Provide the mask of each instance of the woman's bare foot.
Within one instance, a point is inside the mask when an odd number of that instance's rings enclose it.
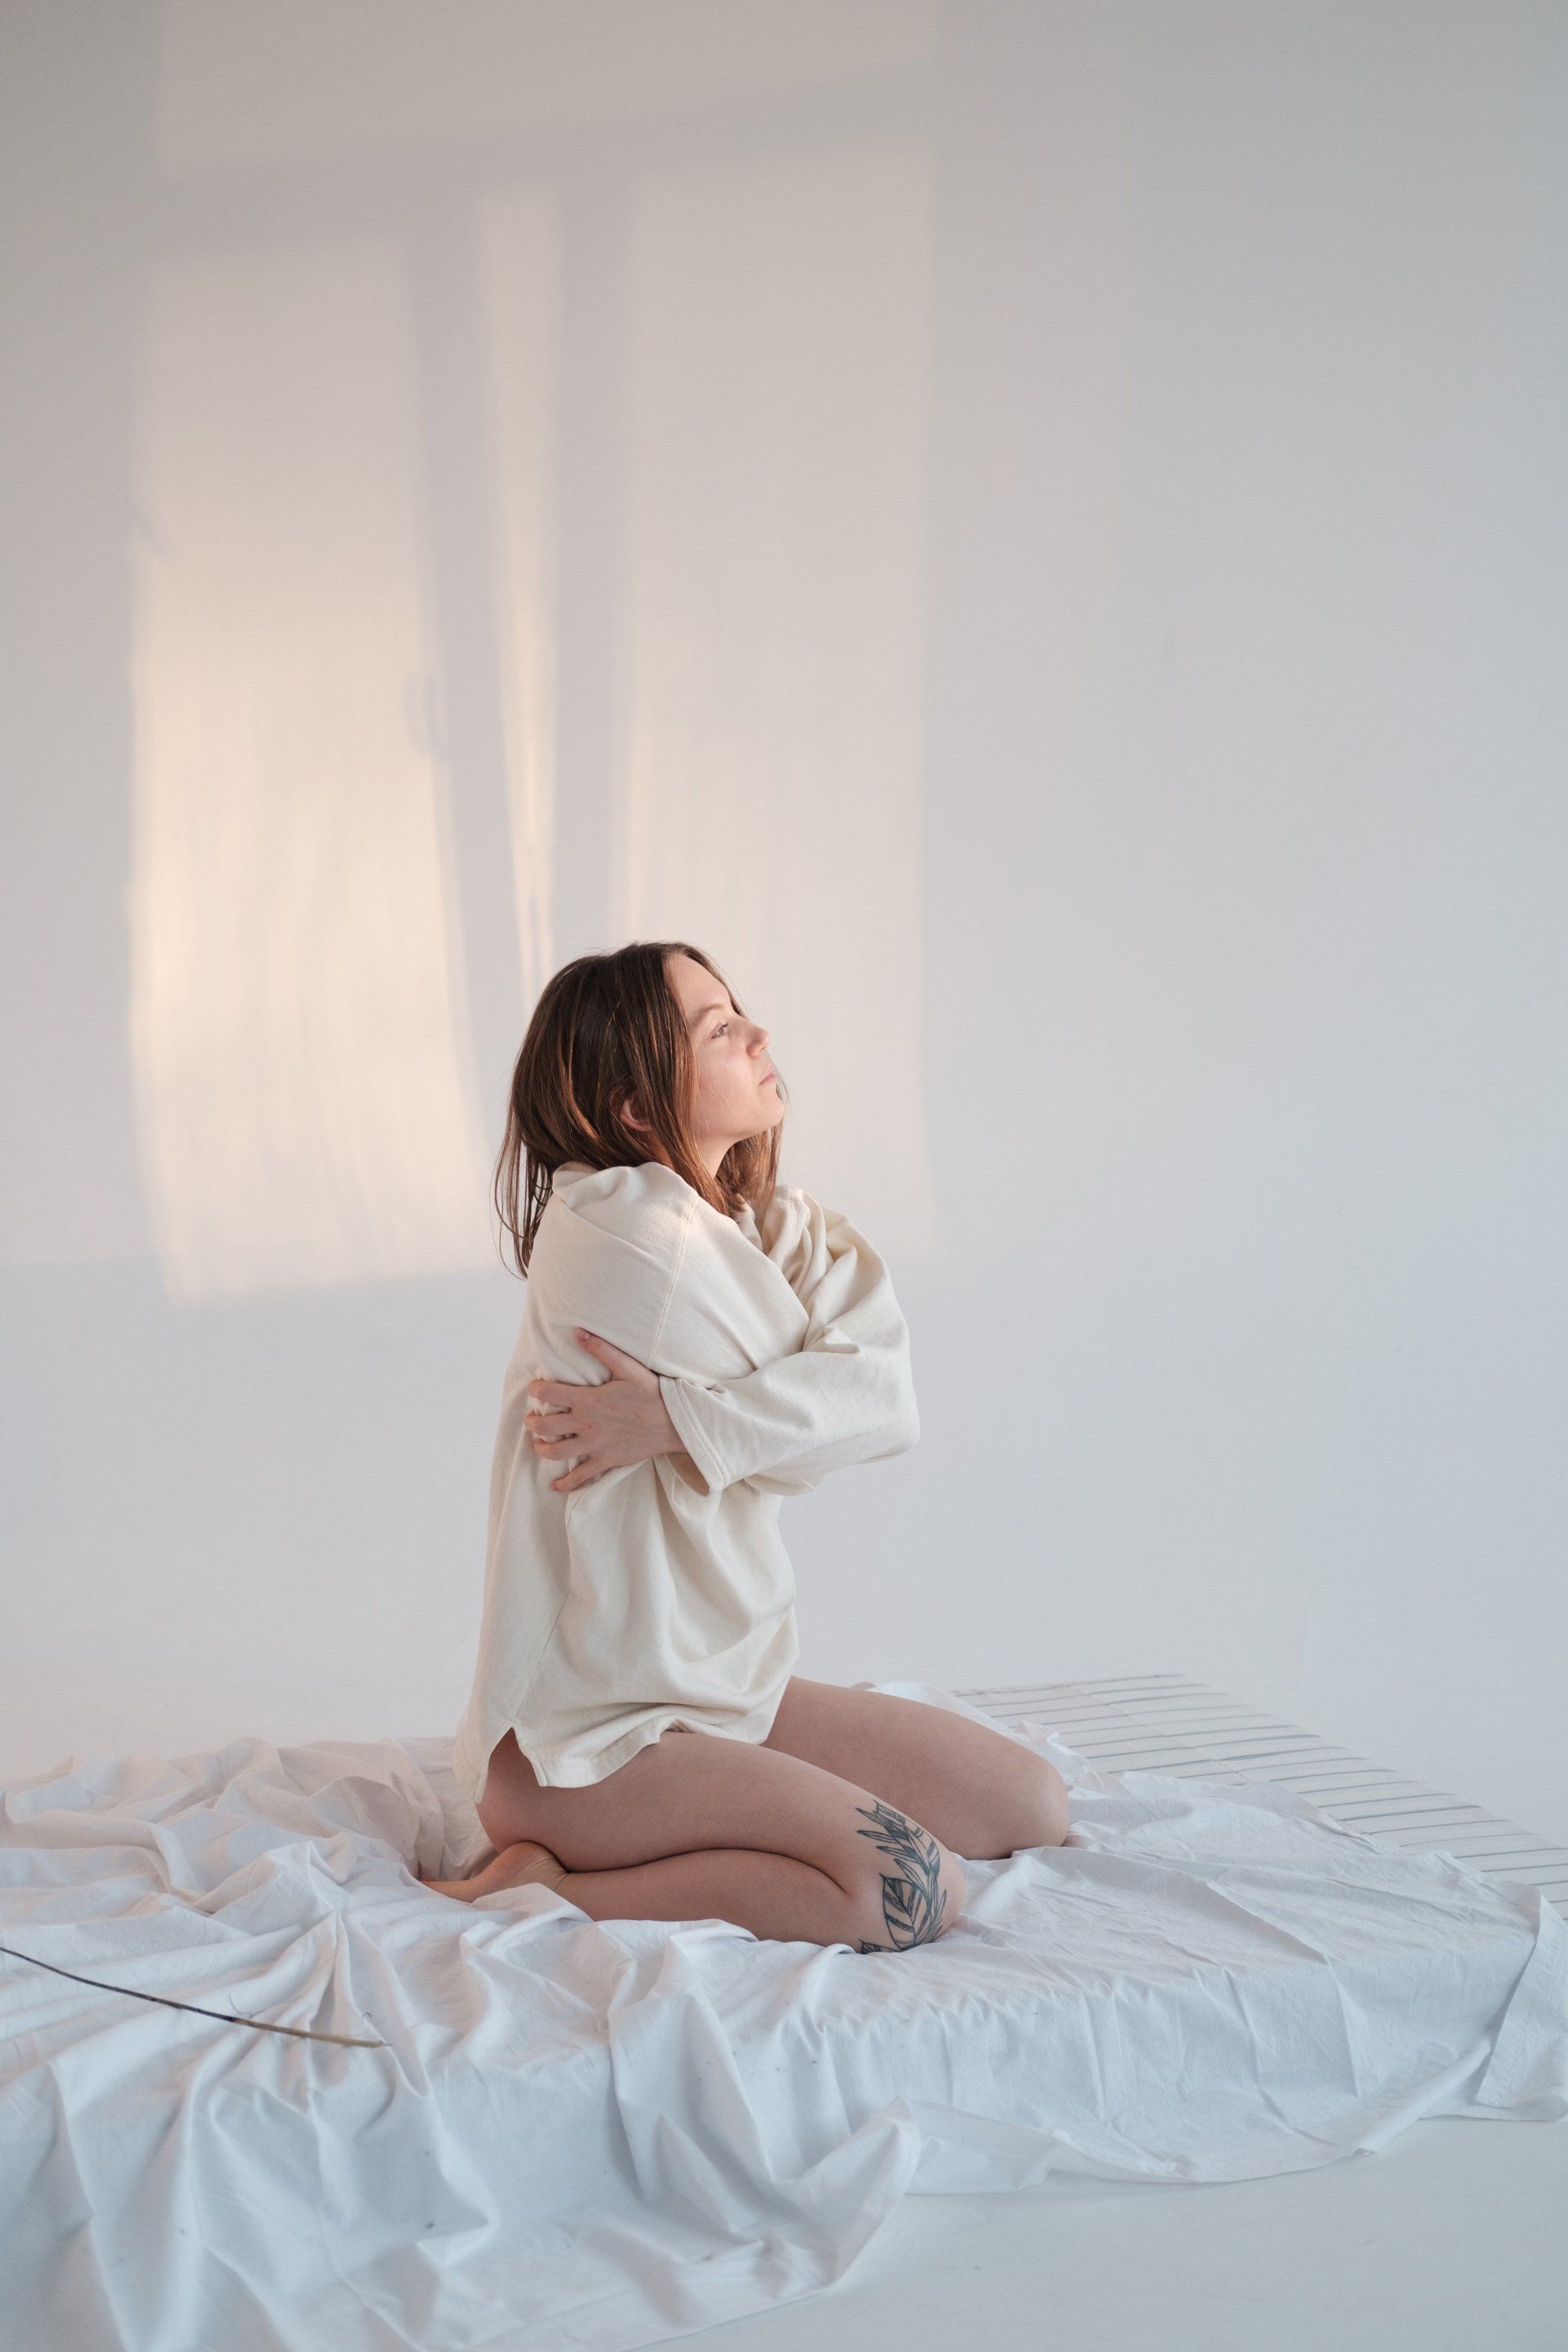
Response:
[[[528,1884],[540,1884],[554,1890],[568,1874],[564,1866],[550,1850],[536,1842],[522,1840],[503,1849],[479,1872],[466,1879],[422,1882],[432,1890],[468,1903],[492,1893]]]

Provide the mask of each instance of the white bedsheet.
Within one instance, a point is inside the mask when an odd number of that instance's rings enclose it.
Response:
[[[1072,1843],[969,1867],[962,1923],[935,1944],[891,1956],[764,1942],[722,1922],[600,1924],[537,1887],[462,1906],[421,1890],[409,1871],[462,1868],[485,1844],[439,1738],[277,1748],[247,1738],[205,1756],[73,1759],[6,1791],[0,1832],[0,1943],[130,1987],[332,2032],[381,2036],[384,2050],[301,2042],[98,1991],[1,1957],[0,2206],[10,2352],[563,2352],[642,2347],[824,2287],[841,2274],[906,2192],[1025,2187],[1056,2171],[1203,2182],[1289,2172],[1380,2148],[1418,2117],[1568,2117],[1568,1927],[1534,1890],[1480,1878],[1446,1854],[1388,1850],[1342,1828],[1285,1790],[1096,1772],[1057,1738],[1039,1742],[1074,1786]],[[919,1683],[873,1685],[973,1714],[967,1703]]]

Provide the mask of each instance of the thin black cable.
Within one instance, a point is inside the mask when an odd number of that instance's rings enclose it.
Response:
[[[79,1983],[200,2014],[225,2022],[346,2046],[387,2048],[384,2040],[354,2037],[291,2027],[247,2018],[113,1984],[67,1969],[0,1944],[0,1952],[39,1967]]]

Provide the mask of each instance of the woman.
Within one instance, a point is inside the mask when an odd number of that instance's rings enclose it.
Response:
[[[538,1003],[514,1071],[497,1201],[528,1283],[521,1330],[505,1380],[492,1475],[484,1612],[475,1683],[453,1755],[496,1857],[470,1878],[429,1883],[460,1900],[528,1882],[550,1885],[594,1918],[729,1919],[760,1937],[886,1951],[930,1941],[956,1923],[965,1892],[962,1862],[1063,1841],[1068,1824],[1065,1784],[1047,1760],[984,1725],[915,1701],[797,1677],[794,1578],[776,1526],[781,1501],[843,1465],[902,1452],[919,1436],[905,1325],[882,1260],[844,1217],[775,1180],[784,1106],[765,1029],[744,1015],[702,950],[666,941],[579,959],[554,974]],[[529,1160],[526,1213],[519,1224],[519,1157]]]

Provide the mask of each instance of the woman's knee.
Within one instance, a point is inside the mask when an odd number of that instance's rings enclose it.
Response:
[[[997,1833],[994,1854],[985,1858],[997,1858],[1037,1847],[1063,1844],[1069,1829],[1068,1790],[1061,1774],[1050,1761],[1035,1751],[1019,1747],[1005,1790],[999,1793],[996,1808]]]
[[[1068,1788],[1055,1766],[1034,1750],[1012,1741],[1004,1771],[997,1771],[983,1797],[977,1797],[972,1808],[973,1819],[963,1847],[972,1859],[1001,1859],[1036,1847],[1063,1844],[1070,1830]]]
[[[907,1948],[934,1940],[956,1925],[966,1894],[963,1862],[928,1831],[896,1808],[877,1800],[858,1809],[858,1839],[850,1897],[850,1938],[861,1952]]]

